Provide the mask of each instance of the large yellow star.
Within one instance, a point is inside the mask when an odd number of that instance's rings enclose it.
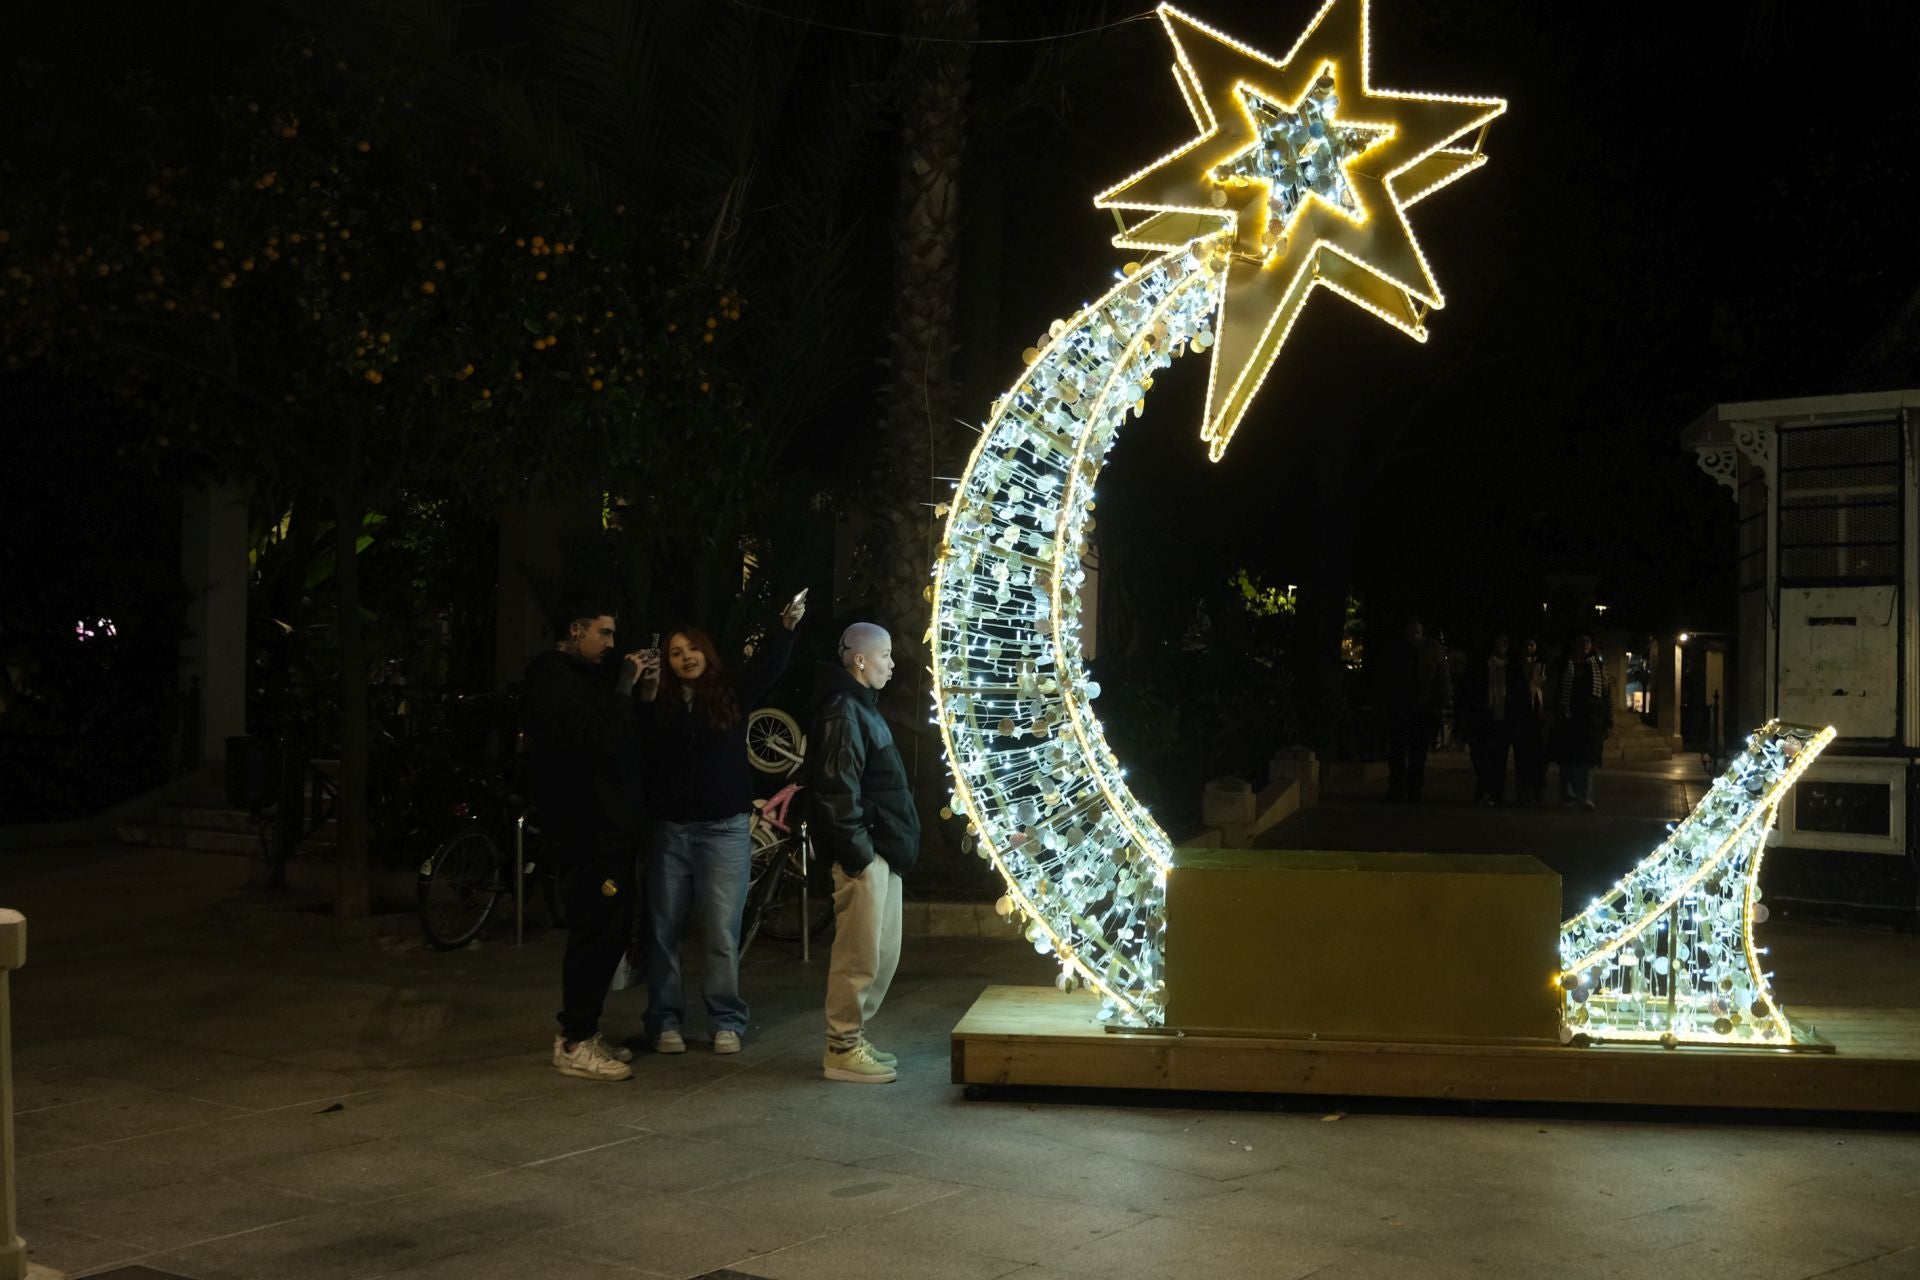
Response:
[[[1368,81],[1368,0],[1328,0],[1290,51],[1277,61],[1163,3],[1157,10],[1176,52],[1175,74],[1200,133],[1188,143],[1095,198],[1098,207],[1151,213],[1113,240],[1120,247],[1172,251],[1200,241],[1225,263],[1226,279],[1216,330],[1203,435],[1216,461],[1222,454],[1314,286],[1325,286],[1424,342],[1426,313],[1445,304],[1405,216],[1406,208],[1484,162],[1479,149],[1487,124],[1505,110],[1505,101],[1375,89]],[[1478,129],[1469,146],[1452,146]]]

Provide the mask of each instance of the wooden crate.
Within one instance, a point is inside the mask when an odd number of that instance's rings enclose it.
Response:
[[[1834,1045],[1833,1052],[1613,1045],[1584,1048],[1536,1045],[1312,1040],[1109,1031],[1098,1022],[1096,997],[1044,988],[993,986],[983,993],[952,1033],[952,1080],[960,1084],[1367,1096],[1920,1113],[1920,1009],[1796,1008],[1796,1020]]]

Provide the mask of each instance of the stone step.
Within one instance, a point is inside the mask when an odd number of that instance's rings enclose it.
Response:
[[[251,832],[228,831],[149,822],[124,824],[116,828],[116,838],[123,844],[146,847],[182,849],[230,854],[259,856],[262,852],[259,838]]]
[[[211,831],[252,832],[254,828],[253,816],[246,811],[221,805],[205,805],[194,802],[170,802],[157,805],[149,820],[159,825],[185,827]]]
[[[1617,746],[1610,742],[1604,754],[1605,763],[1651,763],[1673,760],[1673,750],[1663,745],[1648,745],[1628,744]]]
[[[1630,743],[1608,745],[1603,755],[1608,762],[1623,761],[1640,762],[1672,760],[1674,753],[1671,748],[1661,743]]]
[[[181,849],[246,856],[261,856],[263,852],[258,836],[253,829],[237,830],[155,821],[123,824],[116,828],[116,838],[123,844],[145,847]],[[325,853],[337,844],[335,826],[330,822],[319,826],[301,842],[299,850],[302,854]]]

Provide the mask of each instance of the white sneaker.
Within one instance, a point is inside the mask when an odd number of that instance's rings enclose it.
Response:
[[[676,1029],[668,1029],[663,1031],[653,1040],[652,1045],[654,1052],[662,1054],[680,1054],[686,1052],[686,1044],[680,1031]]]
[[[895,1068],[877,1060],[864,1042],[859,1042],[849,1049],[838,1052],[829,1046],[823,1057],[823,1075],[827,1080],[854,1083],[889,1083],[897,1080]]]
[[[714,1033],[712,1049],[715,1054],[738,1054],[741,1050],[741,1039],[737,1032],[730,1030],[721,1030]]]
[[[633,1061],[634,1051],[625,1044],[615,1044],[605,1041],[603,1036],[597,1036],[602,1042],[608,1053],[618,1061],[625,1063]]]
[[[571,1050],[567,1050],[563,1037],[554,1038],[553,1065],[561,1074],[586,1079],[614,1081],[628,1080],[633,1073],[630,1066],[616,1058],[600,1037],[596,1036],[579,1042]]]
[[[869,1055],[876,1061],[889,1068],[897,1067],[898,1060],[895,1054],[881,1050],[870,1042],[862,1040]]]

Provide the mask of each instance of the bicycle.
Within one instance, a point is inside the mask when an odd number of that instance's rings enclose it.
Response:
[[[457,950],[481,934],[503,898],[524,901],[528,876],[537,877],[548,920],[556,927],[566,926],[557,873],[540,858],[540,829],[529,820],[528,807],[515,777],[520,761],[517,752],[512,762],[498,769],[455,764],[436,780],[446,784],[432,820],[445,831],[419,867],[416,894],[423,935],[435,950]],[[443,828],[447,817],[454,819],[451,830]]]
[[[802,787],[792,783],[765,801],[756,801],[751,828],[752,855],[748,907],[740,949],[743,958],[761,931],[777,941],[792,942],[810,940],[823,934],[833,921],[831,871],[812,857],[811,843],[804,821],[794,830],[789,821],[789,809]]]
[[[422,863],[417,882],[418,907],[425,940],[436,950],[455,950],[468,944],[484,930],[501,901],[516,897],[511,849],[520,849],[522,893],[529,878],[536,879],[547,922],[554,928],[567,927],[556,869],[527,854],[526,843],[530,838],[538,848],[539,830],[520,815],[513,820],[513,836],[503,842],[480,820],[469,821],[445,838]]]

